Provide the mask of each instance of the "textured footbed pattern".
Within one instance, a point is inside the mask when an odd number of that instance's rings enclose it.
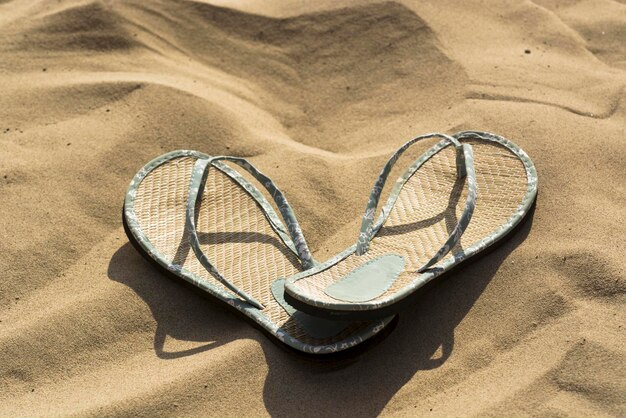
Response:
[[[299,259],[286,245],[272,228],[259,204],[233,179],[218,169],[210,169],[198,209],[197,229],[203,251],[224,277],[262,303],[265,307],[261,313],[286,333],[303,344],[318,346],[335,344],[372,327],[372,321],[354,322],[337,335],[323,339],[312,338],[274,299],[271,292],[271,283],[279,277],[287,277],[301,271]],[[188,192],[188,185],[196,158],[191,156],[182,156],[168,161],[151,170],[137,187],[134,203],[134,212],[140,233],[147,238],[156,252],[165,262],[181,269],[219,289],[228,292],[226,288],[204,269],[193,253],[185,229],[185,208]]]
[[[456,174],[456,155],[453,146],[448,146],[427,160],[405,183],[386,221],[372,240],[368,251],[360,257],[353,252],[341,261],[319,272],[293,282],[294,291],[316,301],[316,306],[331,305],[343,302],[326,294],[324,290],[364,263],[386,254],[393,253],[402,256],[406,263],[405,268],[388,290],[368,302],[373,304],[388,299],[400,290],[416,280],[419,275],[418,270],[442,247],[463,211],[467,194],[465,179],[458,180]],[[462,140],[472,145],[478,191],[475,210],[470,222],[461,239],[448,255],[431,268],[437,268],[506,224],[522,203],[529,187],[526,169],[520,158],[504,145],[480,139]]]

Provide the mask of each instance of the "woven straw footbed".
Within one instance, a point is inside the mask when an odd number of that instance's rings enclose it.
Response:
[[[285,245],[278,234],[273,230],[258,203],[236,182],[220,170],[212,168],[209,172],[198,212],[197,229],[203,251],[224,277],[262,303],[266,307],[261,312],[291,336],[306,344],[321,345],[336,343],[345,339],[369,326],[367,322],[356,322],[337,335],[324,339],[316,339],[308,335],[273,298],[270,287],[272,282],[278,278],[287,277],[301,271],[299,260]],[[202,267],[190,246],[185,231],[185,209],[191,172],[196,159],[192,157],[179,157],[162,164],[149,173],[139,185],[134,204],[134,208],[141,230],[165,260],[181,267],[218,288],[228,290]]]
[[[405,268],[388,291],[369,302],[382,301],[419,277],[418,270],[441,248],[463,212],[467,194],[467,189],[464,179],[457,181],[455,151],[452,146],[448,146],[424,163],[405,184],[387,220],[370,244],[369,250],[361,257],[354,254],[325,270],[297,281],[295,285],[301,293],[315,300],[333,304],[342,302],[325,294],[323,290],[369,260],[388,253],[395,253],[405,258]],[[528,187],[527,175],[522,161],[507,148],[499,144],[482,140],[468,140],[463,142],[472,144],[478,190],[475,210],[469,224],[460,241],[449,254],[456,254],[491,234],[499,227],[508,221],[522,203]],[[454,255],[449,255],[433,267],[438,266]]]

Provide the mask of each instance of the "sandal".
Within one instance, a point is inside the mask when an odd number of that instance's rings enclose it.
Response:
[[[537,194],[537,176],[535,168],[527,154],[509,140],[487,132],[466,131],[450,136],[443,134],[428,134],[414,138],[399,148],[383,168],[369,198],[357,243],[328,261],[286,279],[285,300],[295,308],[315,316],[346,320],[382,318],[400,311],[414,298],[418,289],[488,248],[508,235],[529,213]],[[392,167],[404,151],[416,142],[429,138],[442,139],[417,159],[397,181],[375,224],[375,214],[383,187]]]
[[[271,180],[241,157],[214,157],[194,151],[174,151],[152,160],[136,174],[126,194],[123,215],[124,226],[130,241],[142,255],[171,277],[192,285],[204,294],[227,304],[277,340],[300,352],[321,355],[340,352],[358,345],[373,337],[390,324],[392,317],[371,321],[333,321],[315,317],[296,310],[284,301],[284,279],[276,279],[302,272],[315,264],[294,214],[283,194]],[[266,188],[275,202],[285,222],[286,228],[261,192],[238,172],[222,161],[234,163],[246,170]]]

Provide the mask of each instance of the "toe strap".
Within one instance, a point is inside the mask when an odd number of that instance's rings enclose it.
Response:
[[[383,168],[371,192],[363,219],[359,236],[356,246],[356,255],[362,255],[366,253],[370,243],[378,230],[374,226],[375,214],[382,191],[392,167],[403,153],[413,144],[423,139],[438,137],[443,138],[456,148],[456,158],[457,178],[465,177],[468,190],[467,198],[463,213],[441,248],[417,271],[421,273],[442,259],[459,241],[470,221],[475,207],[477,190],[472,147],[468,143],[462,144],[455,138],[444,134],[434,133],[416,137],[406,143],[398,149]],[[382,213],[380,218],[384,218],[386,214]],[[385,220],[381,219],[379,224]],[[445,147],[441,147],[438,152]]]
[[[313,260],[301,229],[290,206],[282,192],[278,189],[271,180],[243,158],[227,156],[218,156],[198,159],[195,163],[190,180],[186,209],[186,223],[189,234],[189,242],[197,258],[204,268],[217,280],[237,295],[258,309],[265,308],[261,303],[228,280],[215,268],[201,248],[196,226],[196,206],[204,189],[209,169],[214,162],[223,160],[230,161],[237,164],[253,175],[269,192],[277,205],[286,224],[304,268],[312,266]]]
[[[477,190],[472,148],[469,144],[463,144],[466,175],[466,181],[468,192],[464,210],[459,220],[451,232],[447,240],[434,256],[418,270],[420,274],[438,262],[447,255],[450,251],[458,242],[469,224],[474,211],[476,202]]]

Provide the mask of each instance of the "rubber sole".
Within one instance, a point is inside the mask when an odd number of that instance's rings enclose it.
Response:
[[[286,292],[284,296],[287,303],[296,309],[311,315],[317,316],[321,318],[337,320],[373,320],[396,315],[418,300],[424,293],[435,285],[459,270],[459,268],[465,267],[481,259],[506,243],[510,241],[514,234],[526,225],[533,216],[536,206],[537,197],[536,196],[525,217],[513,228],[504,236],[496,242],[483,250],[467,258],[441,275],[435,278],[408,296],[397,302],[391,305],[376,309],[359,311],[347,311],[324,309],[307,304],[295,298]]]
[[[334,353],[316,354],[300,351],[282,342],[267,330],[251,318],[243,314],[238,310],[224,301],[214,297],[188,282],[181,277],[166,269],[152,258],[137,241],[130,230],[124,214],[124,208],[122,208],[122,220],[124,229],[130,243],[138,252],[138,253],[160,272],[169,278],[184,285],[186,287],[210,302],[214,303],[230,312],[237,314],[237,316],[242,318],[256,329],[259,330],[268,337],[275,345],[284,350],[305,359],[317,361],[336,361],[353,360],[358,356],[377,344],[388,336],[395,328],[399,320],[397,315],[378,333],[362,343],[348,349]]]

